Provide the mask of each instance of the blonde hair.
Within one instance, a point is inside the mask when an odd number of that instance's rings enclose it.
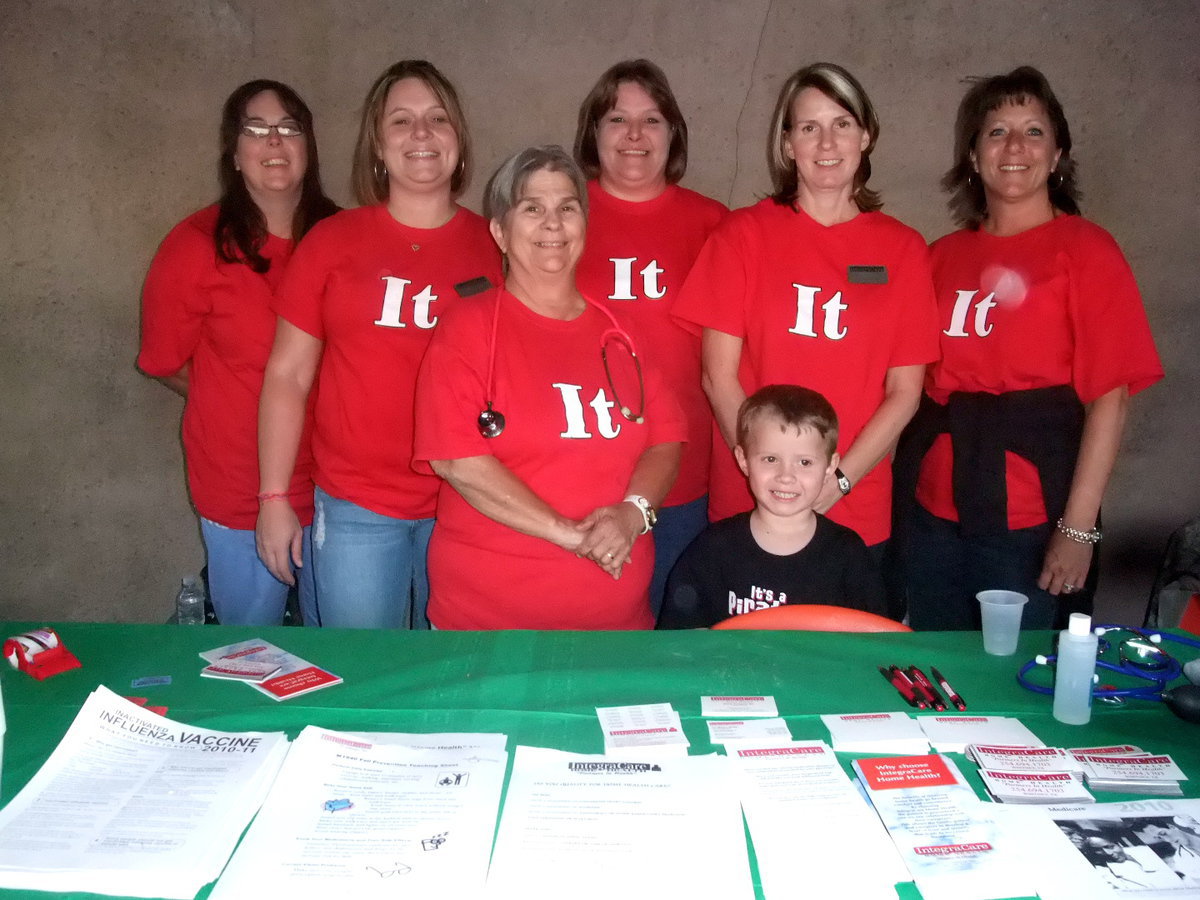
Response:
[[[869,139],[853,181],[853,199],[861,212],[878,211],[882,206],[880,194],[865,187],[871,173],[870,155],[877,141],[880,128],[876,112],[861,84],[845,69],[833,63],[814,63],[793,73],[782,86],[773,112],[769,131],[767,150],[768,164],[773,186],[772,198],[781,205],[792,205],[799,187],[795,162],[786,155],[784,148],[786,137],[793,124],[791,120],[792,107],[797,96],[806,88],[814,88],[845,109],[853,116],[857,124],[867,132]]]

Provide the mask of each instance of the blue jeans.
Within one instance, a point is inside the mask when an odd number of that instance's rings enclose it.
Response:
[[[691,502],[659,509],[657,523],[652,533],[655,547],[655,564],[650,587],[650,602],[653,615],[656,621],[663,605],[669,573],[685,549],[707,526],[708,497],[705,495]]]
[[[290,586],[277,580],[262,563],[257,554],[254,530],[233,529],[201,517],[201,532],[206,552],[210,595],[219,623],[231,625],[278,625],[282,622]],[[302,555],[305,565],[297,571],[300,605],[305,623],[315,625],[317,621],[310,528],[304,528]]]
[[[348,501],[332,497],[318,487],[315,491],[315,509],[313,525],[313,554],[319,621],[323,627],[428,629],[428,579],[426,558],[434,519],[403,520],[373,512]]]
[[[962,535],[956,522],[942,519],[917,506],[910,524],[906,565],[909,624],[916,630],[979,630],[981,626],[977,592],[989,589],[1005,589],[1019,592],[1030,597],[1022,618],[1023,629],[1044,629],[1052,627],[1057,609],[1057,598],[1037,586],[1051,526],[1047,524],[983,537]]]

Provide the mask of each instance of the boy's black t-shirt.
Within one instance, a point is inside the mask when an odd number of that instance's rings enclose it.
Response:
[[[800,552],[782,557],[760,549],[751,531],[748,511],[712,524],[689,545],[671,571],[658,627],[662,629],[704,628],[733,615],[785,604],[823,604],[856,608],[883,615],[886,608],[882,577],[857,533],[818,514],[816,529],[811,541]]]

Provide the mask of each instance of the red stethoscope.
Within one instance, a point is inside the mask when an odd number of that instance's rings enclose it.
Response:
[[[643,424],[646,398],[642,368],[633,339],[620,325],[609,310],[584,298],[586,305],[599,311],[607,318],[611,326],[602,333],[600,340],[600,351],[605,374],[614,401],[624,419],[637,424]],[[501,296],[506,290],[500,287],[496,292],[491,329],[485,407],[477,419],[478,428],[484,438],[496,438],[503,432],[506,422],[504,414],[494,409],[495,385],[494,369]],[[620,400],[610,367],[608,351],[612,341],[628,350],[637,375],[639,395],[639,404],[636,412]]]

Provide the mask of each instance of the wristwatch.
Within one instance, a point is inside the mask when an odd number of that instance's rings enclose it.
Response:
[[[651,531],[655,526],[657,522],[657,514],[655,509],[648,499],[640,495],[631,495],[624,498],[624,502],[629,502],[635,505],[642,515],[644,524],[641,534],[645,534]]]
[[[849,479],[840,468],[835,468],[834,474],[838,487],[843,495],[847,495],[850,493],[852,486]]]

